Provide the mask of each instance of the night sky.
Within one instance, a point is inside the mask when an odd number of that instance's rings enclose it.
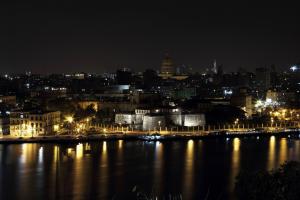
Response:
[[[291,1],[221,1],[211,0],[205,3],[182,1],[178,2],[172,1],[141,1],[137,2],[111,1],[104,3],[100,0],[96,3],[88,1],[70,1],[45,1],[40,2],[1,4],[0,9],[1,36],[0,43],[0,73],[32,71],[34,73],[52,73],[84,71],[84,72],[99,73],[107,71],[112,72],[117,68],[128,67],[136,71],[142,71],[147,68],[159,69],[162,58],[167,51],[171,55],[176,65],[189,65],[196,71],[202,71],[210,65],[215,58],[218,64],[223,64],[226,72],[242,67],[252,70],[256,67],[270,66],[274,64],[279,68],[288,68],[289,65],[300,62],[300,6]]]

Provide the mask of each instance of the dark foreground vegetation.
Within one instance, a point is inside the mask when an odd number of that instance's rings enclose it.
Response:
[[[236,183],[235,191],[238,199],[243,200],[300,200],[300,163],[295,161],[284,163],[279,169],[268,172],[269,171],[263,171],[252,173],[246,172],[242,172],[238,175]]]

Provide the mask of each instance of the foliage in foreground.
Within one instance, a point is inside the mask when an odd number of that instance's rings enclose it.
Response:
[[[274,171],[266,172],[268,171],[258,172],[254,173],[242,172],[238,175],[235,187],[235,191],[238,199],[249,200],[300,200],[300,162],[291,161],[284,164],[278,169]]]

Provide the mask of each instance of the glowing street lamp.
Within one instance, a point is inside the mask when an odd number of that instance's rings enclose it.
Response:
[[[161,132],[161,121],[158,121],[159,128],[159,132]]]
[[[240,119],[236,118],[235,123],[236,124],[240,121],[238,120]]]
[[[88,117],[86,120],[86,128],[87,130],[90,126],[90,122],[89,124],[90,120]]]
[[[234,122],[235,127],[238,123],[239,121],[239,120],[237,117],[235,121]]]
[[[271,119],[271,128],[273,126],[274,120],[272,116]]]
[[[66,116],[66,118],[65,118],[67,122],[72,123],[74,120],[75,119],[71,116]]]

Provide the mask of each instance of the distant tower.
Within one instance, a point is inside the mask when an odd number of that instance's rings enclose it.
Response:
[[[217,74],[217,63],[215,59],[213,63],[212,72],[215,74]]]
[[[168,78],[173,76],[174,74],[174,67],[173,62],[171,58],[167,53],[163,60],[161,65],[161,69],[160,76],[163,78]]]

